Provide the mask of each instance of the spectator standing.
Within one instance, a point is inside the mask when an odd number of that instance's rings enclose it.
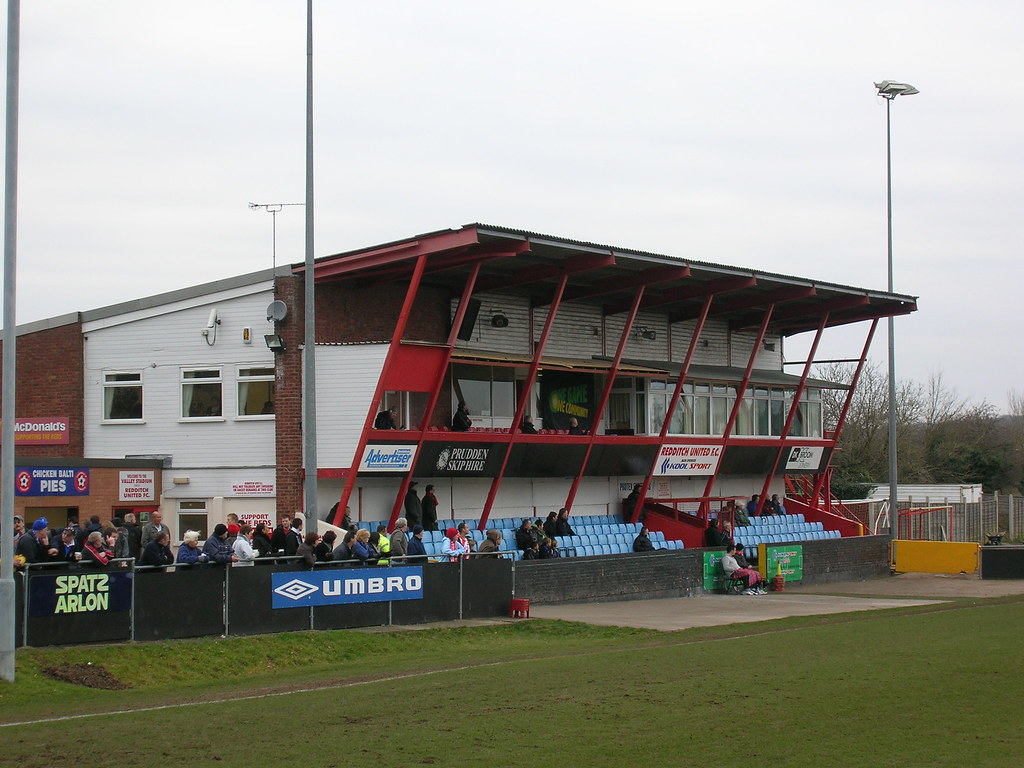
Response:
[[[58,549],[49,542],[48,519],[42,517],[33,522],[31,531],[24,533],[19,540],[16,549],[16,554],[24,557],[26,563],[38,563],[50,561],[58,556]]]
[[[407,553],[409,562],[413,564],[427,562],[427,555],[423,541],[423,537],[424,531],[422,526],[417,525],[412,528],[413,536],[409,539]]]
[[[407,533],[408,525],[406,518],[401,517],[396,520],[395,529],[390,538],[390,546],[391,558],[395,560],[400,558],[404,559],[408,553],[408,544],[409,542]]]
[[[228,535],[227,526],[223,524],[217,524],[214,529],[212,535],[207,538],[202,551],[207,555],[208,561],[212,563],[227,564],[237,561],[237,557],[233,553],[226,540]]]
[[[466,547],[471,555],[476,549],[476,543],[470,533],[468,525],[464,522],[461,522],[457,527],[458,536],[460,540]]]
[[[332,558],[332,554],[338,534],[331,528],[324,534],[314,548],[314,554],[317,562],[329,562]]]
[[[299,546],[297,550],[297,555],[302,558],[303,562],[307,567],[312,568],[316,562],[314,548],[317,544],[320,537],[317,533],[311,531],[307,533],[303,541]]]
[[[103,532],[103,527],[100,523],[100,519],[98,515],[92,515],[87,526],[79,531],[78,536],[78,543],[81,548],[83,546],[88,537],[92,532]]]
[[[407,493],[404,502],[405,516],[410,525],[423,525],[423,509],[421,501],[415,489],[418,484],[417,481],[410,481]]]
[[[376,540],[371,535],[371,543],[377,549],[381,559],[385,559],[390,558],[391,554],[390,538],[387,533],[387,527],[383,524],[377,525],[376,536]]]
[[[232,545],[232,552],[237,559],[234,563],[235,566],[251,566],[260,553],[252,547],[255,532],[252,526],[243,523],[239,528],[239,533]]]
[[[58,550],[54,560],[62,560],[66,562],[78,562],[81,558],[81,552],[77,544],[75,537],[75,529],[69,527],[63,529],[52,545]]]
[[[271,554],[273,550],[271,540],[273,532],[269,524],[264,522],[258,522],[255,527],[254,533],[251,544],[255,551],[262,557]]]
[[[625,523],[631,523],[634,511],[638,502],[643,485],[638,483],[633,485],[633,489],[623,502],[623,519]]]
[[[342,543],[335,547],[332,553],[332,561],[348,561],[353,559],[352,547],[356,534],[354,530],[347,530],[343,536]]]
[[[452,421],[452,431],[468,431],[472,426],[472,420],[470,416],[468,407],[464,401],[459,401],[456,412],[453,416]]]
[[[352,556],[356,559],[360,561],[360,565],[370,565],[375,564],[377,555],[376,551],[372,547],[369,543],[370,533],[366,529],[361,529],[356,532],[352,547]]]
[[[199,532],[192,530],[188,530],[183,536],[182,543],[177,552],[176,563],[180,565],[195,565],[204,563],[208,560],[208,556],[199,548]]]
[[[374,425],[374,429],[399,429],[397,418],[396,409],[392,407],[378,413],[375,419]]]
[[[765,513],[760,502],[760,494],[753,494],[750,500],[747,504],[747,513],[749,517],[760,516]]]
[[[240,525],[236,522],[229,522],[227,524],[228,534],[226,542],[233,549],[234,542],[240,533]],[[235,516],[237,520],[237,516]]]
[[[114,549],[115,558],[124,559],[136,557],[131,548],[131,543],[124,522],[121,518],[115,517],[111,522],[117,533]]]
[[[138,525],[135,513],[129,512],[124,515],[124,526],[128,542],[128,551],[131,557],[139,557],[141,550],[142,527]]]
[[[169,533],[165,530],[158,533],[156,538],[147,545],[143,553],[139,564],[143,566],[167,567],[174,564],[175,558],[169,546]]]
[[[150,520],[142,528],[140,539],[140,548],[144,549],[151,541],[155,540],[157,534],[162,531],[166,530],[170,539],[172,535],[170,528],[163,523],[162,511],[157,510],[150,513]],[[140,551],[138,556],[142,556]]]
[[[14,515],[13,530],[13,544],[16,549],[19,538],[25,533],[24,519],[20,514]]]
[[[434,492],[434,485],[427,484],[421,503],[422,511],[422,518],[421,523],[426,531],[438,531],[437,516],[438,500]]]
[[[461,559],[468,557],[469,551],[468,546],[460,536],[457,528],[448,528],[445,535],[446,536],[441,548],[441,554],[447,558],[449,562],[457,562]]]
[[[85,565],[90,565],[100,567],[104,567],[108,565],[113,558],[113,551],[105,547],[102,533],[99,531],[92,531],[87,536],[82,551],[82,558],[81,562]]]
[[[293,521],[291,515],[285,513],[280,516],[280,522],[278,526],[274,531],[271,540],[272,548],[278,553],[282,553],[288,556],[294,556],[296,553],[301,542],[301,536],[293,527]]]

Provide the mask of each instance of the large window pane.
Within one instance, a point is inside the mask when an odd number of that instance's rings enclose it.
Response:
[[[724,435],[729,413],[727,398],[722,397],[714,397],[712,400],[712,421],[710,434],[717,435]]]
[[[182,409],[181,413],[183,418],[205,418],[222,416],[222,388],[219,369],[182,371]]]
[[[710,434],[710,398],[697,396],[694,400],[694,434],[702,435],[706,435]]]
[[[238,416],[273,416],[275,408],[274,368],[244,368],[238,370]]]
[[[746,397],[741,400],[733,433],[737,435],[753,435],[754,431],[753,414],[754,410],[753,401]]]
[[[764,399],[754,400],[755,419],[756,435],[766,436],[770,434],[769,407],[769,401]]]
[[[103,401],[103,419],[108,420],[141,420],[143,416],[143,391],[140,373],[109,373],[104,376]]]
[[[515,399],[514,372],[513,368],[492,368],[492,374],[493,378],[491,408],[493,416],[504,417],[514,417],[516,404]]]

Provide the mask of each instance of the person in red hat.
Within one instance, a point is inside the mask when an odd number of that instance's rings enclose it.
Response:
[[[447,557],[449,562],[456,562],[468,556],[469,551],[469,547],[460,536],[457,528],[448,528],[446,531],[446,538],[441,547],[441,554]]]

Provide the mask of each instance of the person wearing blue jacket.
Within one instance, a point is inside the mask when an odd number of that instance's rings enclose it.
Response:
[[[217,524],[215,527],[211,536],[207,538],[203,548],[203,553],[207,555],[209,561],[214,563],[225,564],[236,562],[238,558],[233,554],[231,547],[227,542],[228,532],[227,526],[223,524]]]

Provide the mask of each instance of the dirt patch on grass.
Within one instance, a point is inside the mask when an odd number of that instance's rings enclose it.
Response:
[[[131,687],[122,682],[103,667],[90,664],[66,664],[64,665],[45,667],[41,670],[44,675],[61,681],[96,689],[111,690],[122,690]]]

